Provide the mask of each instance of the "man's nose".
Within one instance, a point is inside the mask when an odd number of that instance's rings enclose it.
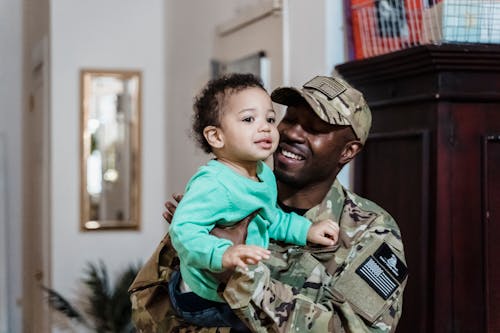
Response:
[[[296,124],[287,124],[285,125],[281,124],[279,130],[280,134],[285,136],[291,139],[298,140],[298,141],[303,140],[303,136],[304,132],[302,126],[298,123],[294,123]]]

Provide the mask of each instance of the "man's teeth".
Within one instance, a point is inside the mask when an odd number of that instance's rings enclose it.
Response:
[[[303,157],[299,155],[293,153],[285,150],[282,150],[282,154],[287,157],[292,159],[299,160],[303,160]]]

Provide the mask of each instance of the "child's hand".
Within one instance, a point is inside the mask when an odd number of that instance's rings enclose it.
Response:
[[[339,224],[329,219],[317,223],[313,223],[308,232],[307,237],[307,241],[314,243],[327,246],[332,246],[336,244],[338,240],[339,234]]]
[[[258,263],[261,259],[269,259],[270,251],[261,247],[253,245],[233,245],[228,248],[224,253],[222,259],[222,264],[223,268],[228,269],[232,269],[238,266],[244,269],[247,269],[247,264],[254,264]]]

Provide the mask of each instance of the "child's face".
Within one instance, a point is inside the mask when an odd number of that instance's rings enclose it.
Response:
[[[271,155],[276,149],[278,144],[279,138],[276,121],[276,115],[269,95],[262,88],[252,87],[242,90],[227,97],[223,105],[221,123],[220,129],[224,144],[220,152],[225,158],[235,161],[256,161],[265,159]]]

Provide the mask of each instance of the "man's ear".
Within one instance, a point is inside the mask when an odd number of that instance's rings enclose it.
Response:
[[[203,134],[205,138],[211,147],[218,149],[222,148],[224,145],[224,139],[219,127],[213,126],[208,126],[203,129]]]
[[[343,165],[348,163],[362,150],[363,146],[361,142],[356,140],[357,141],[351,141],[347,142],[341,155],[339,161],[339,163]]]

